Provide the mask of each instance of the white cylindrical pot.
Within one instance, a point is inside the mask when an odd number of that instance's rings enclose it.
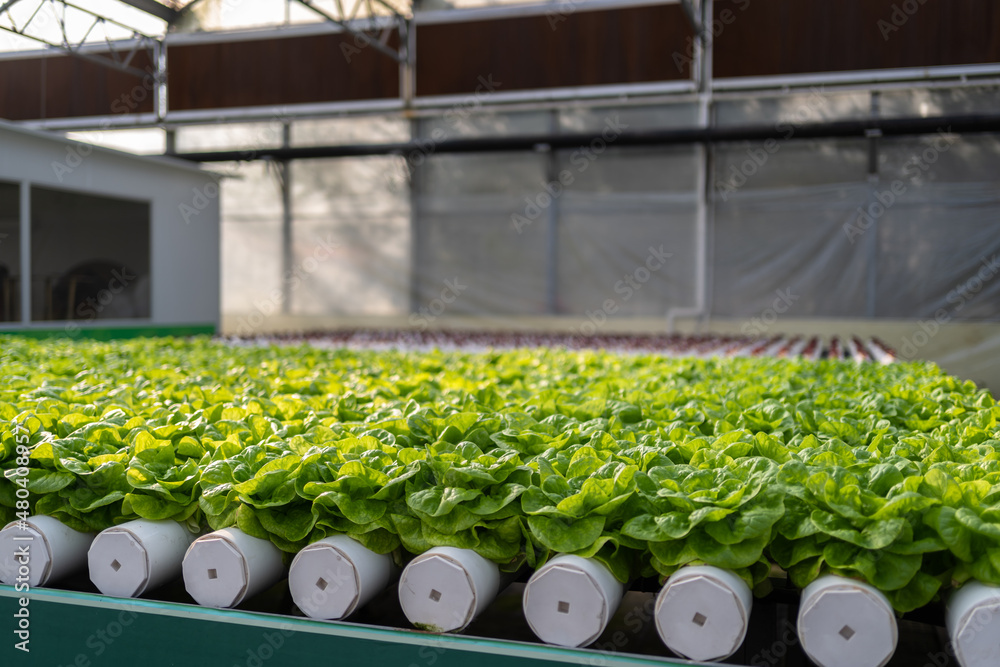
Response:
[[[682,568],[669,577],[656,599],[655,620],[658,633],[665,645],[673,652],[693,660],[706,661],[722,660],[733,654],[743,642],[747,632],[752,605],[752,592],[744,580],[731,571],[709,566],[692,566]]]
[[[182,563],[186,550],[198,536],[174,520],[155,521],[140,519],[107,529],[98,534],[91,545],[88,556],[90,579],[104,595],[127,598],[136,597],[180,577],[182,573]]]
[[[37,587],[52,583],[85,567],[87,562],[87,551],[95,537],[95,533],[84,533],[74,530],[52,517],[36,514],[24,521],[11,522],[0,531],[0,582],[11,585],[26,583],[30,587]]]
[[[297,554],[291,565],[289,573],[289,588],[294,602],[303,613],[312,618],[331,620],[343,619],[366,604],[389,584],[393,573],[392,557],[387,554],[377,554],[346,535],[338,535],[323,539],[309,545]]]
[[[491,603],[499,592],[501,578],[498,565],[471,550],[448,547],[435,547],[411,561],[402,572],[399,585],[399,598],[402,609],[407,618],[415,627],[434,632],[450,632],[462,630]]]
[[[233,607],[277,583],[284,573],[281,551],[269,541],[251,536],[234,527],[213,532],[198,538],[189,547],[183,559],[182,569],[185,588],[199,605],[223,608]]]
[[[996,641],[1000,633],[1000,587],[985,584],[974,581],[966,584],[951,595],[947,603],[946,623],[954,653],[961,667],[994,667],[1000,664],[1000,642]]]
[[[524,590],[523,605],[525,617],[534,634],[545,643],[569,647],[585,646],[594,642],[602,633],[621,602],[625,588],[605,565],[595,560],[572,555],[560,555],[549,561],[532,575]]]
[[[890,604],[884,595],[872,586],[857,580],[826,574],[803,589],[797,623],[799,638],[806,654],[820,667],[882,667],[890,660],[897,646],[898,632],[896,617]]]

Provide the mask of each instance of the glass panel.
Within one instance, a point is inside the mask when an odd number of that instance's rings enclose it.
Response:
[[[935,318],[943,320],[1000,320],[1000,282],[996,263],[1000,248],[1000,194],[994,174],[1000,173],[1000,135],[982,134],[966,137],[942,133],[917,137],[893,138],[880,141],[880,179],[871,205],[878,241],[877,316]]]
[[[566,178],[573,177],[567,189],[570,193],[689,193],[693,202],[697,180],[697,150],[693,146],[608,148],[603,150],[592,146],[572,151],[559,151],[558,173],[570,172]]]
[[[280,181],[273,165],[267,162],[258,161],[242,163],[222,163],[213,167],[228,176],[222,180],[221,209],[222,266],[221,270],[222,310],[223,314],[243,314],[254,318],[243,323],[250,329],[257,328],[264,318],[281,311],[281,303],[272,303],[273,294],[281,294],[281,243],[282,207]],[[241,331],[241,334],[249,335],[250,331]]]
[[[696,103],[685,102],[672,104],[620,107],[583,107],[564,109],[560,111],[560,130],[565,133],[588,132],[598,132],[609,126],[621,127],[622,131],[633,131],[641,129],[662,129],[674,127],[683,128],[693,127],[697,124],[698,107]]]
[[[587,149],[557,153],[560,178],[569,183],[559,203],[557,266],[558,276],[558,312],[581,317],[581,332],[592,332],[586,321],[598,328],[605,318],[663,316],[670,307],[692,306],[695,302],[694,283],[696,272],[696,181],[697,149],[692,146],[642,148],[608,148],[598,153]]]
[[[791,129],[797,124],[813,123],[831,120],[863,119],[871,116],[871,95],[866,92],[829,93],[814,89],[807,93],[781,96],[726,99],[717,99],[714,104],[716,125],[731,126],[773,124],[787,124]]]
[[[292,164],[294,226],[293,231],[292,264],[285,276],[291,300],[291,314],[298,315],[401,315],[408,311],[410,292],[410,238],[409,195],[398,157],[365,157],[355,158],[303,160]]]
[[[375,115],[375,117],[311,119],[291,122],[291,145],[296,146],[315,146],[349,144],[366,144],[408,142],[410,138],[410,120]]]
[[[857,209],[870,203],[873,189],[867,180],[868,148],[865,140],[791,140],[770,142],[743,142],[720,145],[715,148],[713,195],[715,205],[712,259],[712,314],[748,318],[744,333],[765,333],[780,314],[790,317],[871,317],[873,302],[874,275],[871,270],[876,235],[870,234],[855,240],[843,229],[857,217]]]
[[[518,230],[513,221],[515,214],[522,214],[529,203],[544,194],[544,158],[536,153],[501,153],[493,155],[436,155],[430,157],[417,176],[422,185],[418,201],[415,263],[417,284],[411,321],[420,326],[430,325],[438,316],[545,313],[547,308],[546,225],[541,223],[529,224]]]
[[[691,306],[695,301],[694,283],[696,274],[695,228],[696,208],[692,202],[649,199],[641,204],[603,195],[592,198],[583,196],[568,200],[559,222],[558,275],[558,310],[576,317],[582,333],[594,333],[585,323],[590,321],[597,331],[606,318],[664,316],[669,308]]]
[[[880,112],[883,117],[896,117],[962,115],[986,113],[993,114],[1000,105],[1000,87],[970,87],[902,90],[886,90],[881,93]]]
[[[276,115],[267,122],[247,123],[226,123],[178,127],[175,134],[176,149],[179,153],[220,150],[240,150],[251,151],[255,149],[280,147],[283,143],[284,117]]]
[[[146,203],[37,187],[31,189],[31,250],[32,292],[31,315],[33,320],[73,320],[79,324],[97,320],[147,318],[151,315],[150,290],[150,205]]]
[[[458,138],[515,135],[532,135],[546,133],[551,129],[552,121],[550,112],[541,111],[508,113],[485,112],[478,109],[484,101],[488,101],[489,93],[483,92],[480,99],[475,95],[468,95],[465,99],[454,105],[441,116],[420,120],[420,135],[424,141],[436,142]],[[425,152],[432,153],[432,149],[428,148]]]
[[[746,190],[802,187],[832,183],[865,182],[868,171],[868,141],[855,139],[831,140],[792,140],[734,142],[716,145],[714,152],[713,192],[716,198],[725,201],[735,193]]]
[[[871,278],[869,268],[875,234],[867,234],[861,239],[850,239],[843,229],[856,215],[857,207],[867,205],[872,190],[866,182],[851,184],[834,184],[766,190],[746,190],[729,196],[728,201],[716,201],[713,248],[712,311],[715,315],[749,318],[743,333],[765,333],[778,317],[865,317],[869,314]]]

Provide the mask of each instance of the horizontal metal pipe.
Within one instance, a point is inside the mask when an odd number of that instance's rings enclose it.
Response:
[[[288,147],[181,153],[176,157],[199,162],[242,161],[260,159],[285,160],[390,155],[411,156],[450,153],[481,153],[560,149],[578,149],[599,142],[615,146],[648,146],[723,142],[809,139],[860,138],[874,136],[915,136],[940,132],[961,134],[968,133],[1000,132],[1000,114],[980,114],[906,118],[882,118],[801,124],[782,122],[770,125],[623,131],[615,130],[615,122],[612,118],[602,131],[584,133],[527,135],[434,140],[429,138],[399,143]]]

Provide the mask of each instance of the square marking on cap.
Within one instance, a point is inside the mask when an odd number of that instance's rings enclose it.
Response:
[[[442,596],[440,592],[433,588],[430,592],[429,597],[432,601],[436,602],[440,600]]]
[[[218,577],[217,569],[212,568],[214,569],[208,569],[207,574],[208,574],[208,578],[211,580],[217,579]]]
[[[850,640],[856,633],[850,626],[846,625],[840,629],[839,634],[846,640]]]
[[[568,614],[570,609],[570,603],[563,601],[559,601],[557,607],[558,613]]]
[[[122,566],[120,562],[116,559],[110,563],[110,567],[116,572],[120,570]]]
[[[324,579],[322,577],[317,580],[316,584],[315,584],[317,588],[321,590],[325,590],[328,586],[328,582]]]
[[[692,617],[692,622],[700,627],[703,627],[707,621],[707,617],[699,612],[696,612],[693,618]]]

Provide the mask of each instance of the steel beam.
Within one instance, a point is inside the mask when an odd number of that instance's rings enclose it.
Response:
[[[311,0],[296,0],[302,5],[308,8],[328,21],[340,26],[349,34],[356,37],[363,37],[375,49],[399,63],[405,63],[406,59],[405,52],[405,44],[402,44],[402,35],[403,31],[398,24],[397,29],[400,34],[401,48],[403,52],[395,51],[386,45],[390,31],[385,30],[382,37],[375,39],[361,31],[357,30],[352,24],[356,19],[357,12],[361,4],[361,0],[357,1],[349,14],[339,18],[314,4]],[[406,19],[389,5],[383,2],[381,4],[392,9],[400,24]]]
[[[982,114],[931,117],[883,118],[826,122],[797,125],[793,137],[788,137],[788,128],[780,124],[629,131],[619,135],[614,142],[615,147],[671,145],[747,141],[847,138],[864,139],[871,130],[879,130],[882,136],[916,136],[943,132],[959,134],[1000,132],[1000,114]],[[538,145],[547,145],[552,149],[578,149],[602,137],[600,133],[549,134],[453,139],[436,143],[435,154],[535,151]],[[253,159],[269,158],[279,160],[369,156],[380,155],[402,155],[421,150],[419,142],[377,144],[348,144],[332,146],[308,146],[285,148],[257,149]],[[246,159],[246,152],[241,150],[181,153],[177,157],[200,162],[242,161]]]
[[[153,0],[119,0],[123,3],[133,7],[167,22],[168,24],[172,24],[180,16],[180,12],[167,6]]]
[[[59,21],[62,40],[58,42],[31,34],[27,31],[47,1],[41,0],[31,15],[23,25],[18,26],[10,15],[9,10],[18,0],[8,0],[0,9],[0,19],[6,14],[10,21],[10,26],[0,25],[1,30],[41,43],[50,48],[78,58],[125,72],[141,78],[147,76],[149,72],[131,66],[131,61],[140,49],[148,49],[156,67],[156,46],[160,40],[142,32],[135,28],[65,0],[47,0],[54,4],[61,4],[65,10],[72,9],[90,16],[93,20],[85,32],[82,38],[70,40],[67,32],[64,18]],[[86,41],[97,26],[112,25],[132,32],[131,47],[127,50],[117,48],[118,42],[113,42],[105,36],[108,58],[85,50]],[[162,78],[157,67],[157,81]]]

